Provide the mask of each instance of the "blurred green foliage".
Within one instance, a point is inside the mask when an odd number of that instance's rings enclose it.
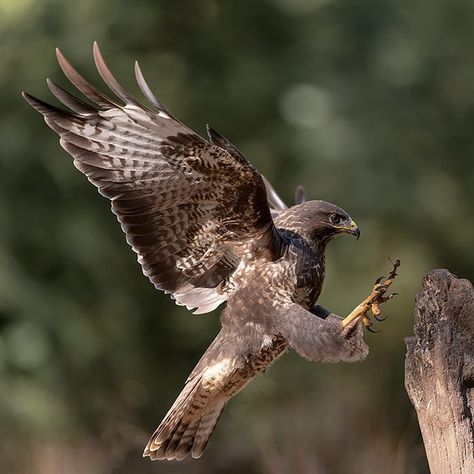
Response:
[[[289,473],[418,473],[427,472],[416,420],[403,388],[404,336],[411,333],[414,299],[423,274],[434,267],[445,267],[460,276],[473,278],[474,118],[474,2],[468,0],[434,2],[426,0],[267,0],[231,2],[212,0],[82,0],[76,3],[57,0],[0,0],[0,440],[0,471],[11,473],[156,473]],[[403,260],[396,289],[401,295],[383,309],[391,315],[380,336],[366,336],[372,351],[367,361],[357,365],[315,366],[290,353],[230,403],[203,459],[176,464],[154,464],[140,458],[143,445],[177,395],[188,373],[218,329],[218,313],[197,318],[177,307],[144,278],[107,204],[74,168],[54,135],[20,97],[21,88],[45,99],[48,95],[44,79],[49,76],[66,85],[55,62],[54,47],[59,45],[71,62],[96,84],[100,84],[91,56],[91,41],[98,40],[114,72],[134,93],[133,59],[139,59],[151,86],[177,116],[201,134],[207,121],[233,141],[290,202],[295,185],[302,183],[311,197],[332,201],[348,210],[362,228],[362,240],[339,239],[328,248],[328,275],[321,302],[343,316],[368,292],[375,278],[389,269],[388,256]]]

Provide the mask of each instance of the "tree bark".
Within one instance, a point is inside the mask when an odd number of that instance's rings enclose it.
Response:
[[[416,410],[430,469],[432,474],[474,474],[474,292],[472,284],[468,280],[459,279],[446,270],[433,270],[424,277],[421,291],[416,298],[414,336],[406,338],[407,352],[405,368],[405,386],[411,401]]]

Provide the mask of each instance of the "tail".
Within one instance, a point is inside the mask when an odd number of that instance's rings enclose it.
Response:
[[[226,343],[227,339],[222,330],[207,350],[190,375],[184,388],[151,438],[144,451],[144,456],[148,456],[153,460],[183,460],[190,452],[193,458],[201,457],[218,420],[228,400],[233,396],[229,393],[224,394],[223,389],[231,380],[235,370],[236,358],[233,352],[235,345],[231,346]]]
[[[278,348],[276,355],[274,345],[268,346],[249,361],[248,357],[241,354],[248,354],[249,350],[247,346],[238,345],[244,338],[236,338],[234,333],[223,329],[214,340],[200,360],[189,377],[184,388],[146,446],[143,456],[148,456],[152,459],[183,460],[190,452],[193,458],[201,457],[218,420],[228,400],[238,393],[251,379],[257,373],[265,369],[275,357],[280,355],[287,347],[286,342]]]
[[[225,406],[227,399],[221,400],[211,400],[209,406],[200,389],[201,380],[196,382],[189,381],[147,444],[143,456],[148,456],[153,460],[182,460],[190,453],[196,459],[201,457]]]

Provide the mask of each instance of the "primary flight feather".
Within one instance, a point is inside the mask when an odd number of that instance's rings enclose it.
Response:
[[[135,69],[137,83],[150,104],[144,105],[120,85],[105,63],[98,47],[94,43],[93,54],[99,74],[117,98],[111,99],[88,83],[57,50],[58,62],[66,77],[90,102],[85,102],[48,79],[49,90],[68,108],[64,110],[23,93],[29,104],[44,116],[45,121],[60,137],[61,146],[73,157],[75,166],[109,199],[129,243],[137,254],[144,273],[157,288],[170,294],[180,304],[197,313],[208,313],[227,300],[221,316],[222,329],[190,375],[181,393],[149,441],[143,454],[153,459],[182,459],[190,452],[195,459],[201,456],[226,403],[258,373],[263,371],[290,347],[307,359],[323,362],[354,361],[366,357],[367,351],[359,321],[366,317],[361,308],[346,325],[340,318],[316,304],[322,288],[325,270],[324,254],[327,243],[338,234],[347,233],[359,236],[359,230],[345,210],[324,201],[307,201],[301,189],[297,191],[297,205],[288,208],[269,183],[234,146],[216,131],[208,127],[209,142],[177,120],[152,93],[137,63]],[[384,287],[368,304],[383,303]]]

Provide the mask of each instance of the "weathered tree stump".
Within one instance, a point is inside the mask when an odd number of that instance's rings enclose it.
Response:
[[[474,292],[472,284],[468,280],[459,279],[446,270],[435,270],[424,276],[421,292],[417,295],[415,313],[414,336],[406,338],[407,352],[405,368],[405,386],[412,403],[416,410],[430,469],[432,474],[474,474]]]

